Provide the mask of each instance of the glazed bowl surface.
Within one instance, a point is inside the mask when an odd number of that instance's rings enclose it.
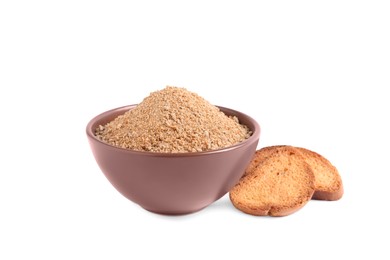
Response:
[[[254,119],[245,114],[238,111],[223,107],[218,108],[227,115],[236,116],[241,124],[246,125],[252,131],[252,135],[244,141],[235,145],[226,148],[204,152],[184,153],[158,153],[129,150],[110,145],[98,139],[95,135],[95,129],[100,125],[104,125],[125,112],[136,107],[136,105],[131,105],[110,110],[95,117],[88,123],[86,131],[91,150],[99,167],[112,185],[125,197],[149,211],[161,214],[174,215],[193,213],[206,207],[223,196],[239,181],[256,150],[260,135],[260,126]]]

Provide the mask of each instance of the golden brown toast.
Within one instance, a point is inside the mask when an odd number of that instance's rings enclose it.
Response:
[[[315,192],[312,199],[323,200],[328,200],[332,201],[340,199],[343,195],[343,186],[341,178],[336,167],[331,164],[328,160],[321,155],[308,149],[296,147],[301,153],[306,161],[312,169],[315,177]]]
[[[280,147],[282,147],[282,145],[278,145],[280,146],[271,146],[265,147],[261,149],[256,151],[252,159],[247,167],[245,171],[244,176],[253,172],[256,167],[266,158],[273,152],[275,148]]]
[[[234,206],[238,209],[246,213],[254,215],[286,216],[302,208],[311,198],[315,190],[314,181],[315,183],[314,175],[310,167],[305,161],[301,153],[292,147],[288,146],[272,147],[272,152],[265,148],[261,149],[256,156],[261,157],[263,152],[268,154],[265,158],[258,162],[257,167],[253,167],[252,171],[243,176],[239,182],[230,192],[230,198]]]

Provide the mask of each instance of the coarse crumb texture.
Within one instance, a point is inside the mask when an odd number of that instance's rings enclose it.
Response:
[[[199,152],[218,149],[231,146],[247,139],[251,134],[248,127],[239,123],[237,117],[227,116],[215,106],[211,104],[198,95],[183,88],[169,86],[161,90],[153,92],[134,108],[119,116],[105,125],[100,125],[96,130],[96,136],[101,140],[109,144],[119,147],[132,150],[153,152],[172,153]]]

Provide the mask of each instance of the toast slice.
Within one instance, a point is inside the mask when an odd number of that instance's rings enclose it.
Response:
[[[336,167],[331,164],[328,160],[321,155],[313,151],[309,150],[305,148],[297,147],[292,147],[300,151],[304,159],[309,165],[311,167],[315,177],[315,192],[312,199],[319,200],[327,200],[331,201],[338,200],[343,196],[344,191],[342,181],[340,176]],[[265,147],[257,151],[256,152],[252,160],[248,166],[245,171],[244,176],[253,172],[255,168],[271,154],[276,148],[285,147],[287,145],[278,145],[276,146],[271,146]]]
[[[265,159],[273,152],[275,148],[283,147],[285,145],[280,145],[276,146],[271,146],[265,147],[261,149],[256,151],[252,159],[246,169],[243,176],[244,176],[253,172],[261,162]]]
[[[307,163],[309,164],[313,171],[315,178],[315,192],[312,199],[321,200],[326,200],[331,201],[338,200],[342,197],[344,192],[343,187],[342,181],[337,169],[325,158],[321,155],[305,148],[295,147],[302,155]]]
[[[273,147],[271,153],[263,160],[259,164],[252,172],[242,177],[239,182],[230,192],[230,199],[236,208],[248,214],[263,216],[267,215],[274,216],[285,216],[294,213],[305,205],[311,198],[315,190],[314,183],[314,175],[310,167],[305,161],[301,153],[289,146]]]

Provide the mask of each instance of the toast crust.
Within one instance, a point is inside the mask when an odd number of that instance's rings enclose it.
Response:
[[[315,177],[315,184],[316,190],[313,196],[313,199],[320,200],[327,200],[331,201],[338,200],[343,196],[344,190],[342,180],[336,167],[331,164],[331,162],[321,155],[313,151],[306,149],[307,148],[296,147],[302,154],[304,158],[313,170]]]
[[[244,176],[253,172],[261,162],[269,156],[275,150],[273,149],[283,147],[286,145],[279,145],[275,146],[271,146],[265,147],[261,149],[256,151],[252,159],[247,167],[243,176]]]
[[[310,167],[305,161],[302,156],[297,150],[290,146],[279,146],[271,148],[263,148],[255,155],[259,158],[264,155],[265,158],[258,162],[258,165],[244,175],[236,186],[230,192],[229,196],[234,206],[238,209],[246,213],[259,216],[286,216],[291,214],[302,208],[311,198],[315,190],[314,181],[314,175]]]
[[[331,164],[331,162],[321,155],[315,152],[305,148],[300,147],[296,147],[285,145],[277,145],[273,146],[268,146],[256,151],[254,156],[250,163],[247,167],[243,176],[245,176],[252,173],[259,165],[263,161],[278,148],[285,147],[289,147],[297,149],[301,153],[305,160],[312,168],[315,178],[315,191],[313,195],[312,199],[316,200],[320,200],[335,201],[341,199],[344,193],[344,189],[341,177],[336,167]],[[328,176],[328,180],[322,180],[323,176]]]

